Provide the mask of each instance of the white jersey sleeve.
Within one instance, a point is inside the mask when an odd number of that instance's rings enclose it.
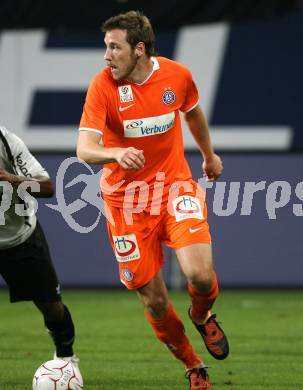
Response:
[[[49,177],[47,172],[30,152],[27,147],[21,139],[15,134],[6,130],[7,140],[13,157],[16,173],[21,176],[30,177],[40,176]]]

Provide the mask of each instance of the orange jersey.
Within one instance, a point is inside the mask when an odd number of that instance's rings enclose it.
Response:
[[[194,108],[198,103],[198,92],[190,72],[185,66],[163,57],[152,57],[153,65],[153,73],[141,84],[132,83],[125,80],[115,81],[112,77],[110,68],[106,68],[95,77],[88,90],[79,129],[101,132],[104,147],[133,147],[144,151],[145,167],[139,170],[125,170],[117,163],[108,163],[105,167],[111,169],[111,174],[106,176],[107,188],[119,184],[119,186],[114,192],[108,193],[100,181],[104,199],[110,204],[117,207],[122,207],[125,200],[125,191],[137,186],[133,191],[136,201],[139,191],[147,198],[143,201],[140,197],[139,202],[146,202],[147,209],[155,198],[154,191],[160,180],[163,186],[159,193],[162,202],[166,200],[171,186],[175,181],[183,181],[191,179],[191,173],[188,165],[184,157],[184,150],[179,111],[186,112]]]

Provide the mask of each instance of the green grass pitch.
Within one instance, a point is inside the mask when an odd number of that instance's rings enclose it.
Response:
[[[286,390],[303,390],[303,291],[281,291],[277,290],[261,291],[239,290],[235,291],[223,290],[215,305],[214,310],[229,337],[231,349],[230,357],[224,361],[216,361],[210,356],[202,345],[198,334],[187,317],[189,298],[185,292],[171,292],[170,296],[184,322],[188,334],[195,348],[210,368],[209,373],[214,390]],[[85,382],[84,390],[135,390],[140,389],[175,390],[188,389],[181,364],[169,355],[168,350],[155,339],[151,329],[143,316],[143,310],[134,293],[126,291],[78,290],[64,290],[63,294],[64,302],[69,306],[75,322],[77,335],[75,349],[81,361],[80,366]],[[0,390],[30,390],[33,373],[41,363],[52,358],[54,348],[43,326],[41,316],[31,303],[9,304],[7,292],[2,290],[0,294],[1,305],[0,334]]]

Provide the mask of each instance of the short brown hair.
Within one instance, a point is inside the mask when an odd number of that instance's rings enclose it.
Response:
[[[102,31],[105,32],[115,29],[127,30],[127,36],[126,38],[131,47],[133,48],[140,42],[144,42],[147,56],[151,56],[156,55],[155,46],[155,37],[152,26],[149,20],[142,12],[138,11],[130,11],[123,14],[116,15],[106,20],[102,26]]]

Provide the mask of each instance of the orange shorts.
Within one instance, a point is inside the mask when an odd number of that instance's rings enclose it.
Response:
[[[173,198],[169,199],[165,206],[162,204],[160,215],[151,215],[149,211],[142,211],[139,213],[132,213],[132,223],[130,224],[127,211],[122,208],[114,207],[107,204],[107,212],[111,214],[111,218],[112,224],[107,218],[107,225],[110,239],[119,267],[120,280],[129,289],[136,289],[145,285],[158,273],[164,262],[164,257],[161,245],[163,242],[166,246],[176,249],[195,243],[211,243],[211,238],[207,221],[207,209],[205,201],[205,193],[200,187],[198,192],[184,192],[180,195]]]

